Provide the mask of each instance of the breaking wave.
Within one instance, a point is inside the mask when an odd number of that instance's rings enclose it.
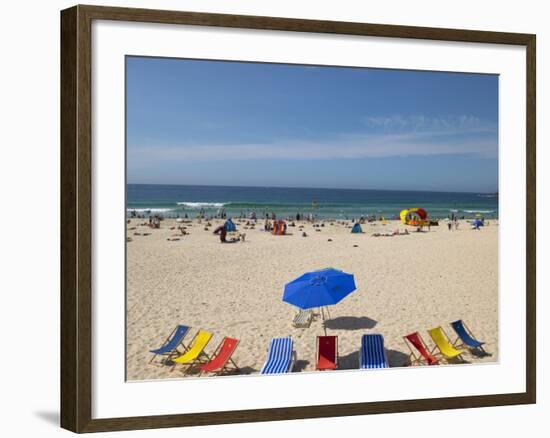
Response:
[[[227,204],[226,203],[214,202],[178,202],[177,205],[188,208],[192,209],[211,208],[219,208],[223,207]]]

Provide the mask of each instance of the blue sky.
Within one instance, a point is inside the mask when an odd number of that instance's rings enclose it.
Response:
[[[305,187],[492,192],[498,190],[498,76],[488,75],[352,68],[127,57],[127,183]]]

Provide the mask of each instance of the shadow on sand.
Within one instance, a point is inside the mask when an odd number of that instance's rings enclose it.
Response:
[[[472,362],[464,358],[464,355],[462,355],[462,357],[449,358],[444,360],[443,363],[447,362],[449,364],[469,364]]]
[[[489,357],[493,355],[492,354],[480,349],[470,349],[469,352],[472,356],[479,358]]]
[[[250,366],[240,367],[238,374],[245,375],[251,374],[259,372],[260,371]]]
[[[359,369],[359,351],[355,351],[348,354],[344,356],[340,356],[338,360],[338,369],[342,370]],[[408,366],[409,362],[409,356],[399,351],[386,349],[386,354],[388,361],[390,367],[401,367]]]
[[[296,360],[292,369],[292,372],[300,372],[304,370],[310,362],[311,361],[305,360]]]
[[[356,351],[344,356],[339,356],[338,361],[338,368],[339,370],[343,370],[358,369],[359,367],[359,355],[358,351]]]
[[[378,322],[368,317],[343,316],[327,320],[325,323],[327,329],[355,330],[370,329],[374,328]]]
[[[399,351],[388,349],[386,349],[386,355],[390,367],[404,367],[410,365],[409,355]]]

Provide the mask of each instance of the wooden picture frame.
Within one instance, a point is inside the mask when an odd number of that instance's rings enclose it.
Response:
[[[536,80],[535,75],[536,35],[525,34],[342,22],[266,17],[89,6],[76,6],[61,12],[61,426],[75,432],[91,432],[265,421],[448,409],[536,403],[536,252],[535,241],[536,193],[535,142]],[[92,20],[107,20],[302,32],[497,44],[525,46],[526,50],[526,140],[527,173],[526,298],[526,391],[522,393],[344,404],[188,414],[99,419],[92,419],[92,277],[91,273],[92,221],[91,209],[92,195],[91,119],[92,115],[91,74],[92,65],[91,28]]]

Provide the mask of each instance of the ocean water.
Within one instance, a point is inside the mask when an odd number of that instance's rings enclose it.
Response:
[[[486,218],[498,218],[498,194],[409,191],[297,188],[207,186],[127,184],[127,215],[134,211],[140,215],[160,214],[165,217],[194,217],[202,210],[209,215],[215,215],[224,209],[228,217],[236,217],[254,212],[259,219],[273,213],[282,218],[293,217],[298,213],[303,215],[312,214],[319,218],[349,219],[372,215],[383,216],[387,219],[397,218],[401,209],[417,207],[425,208],[431,218],[443,218],[454,214],[460,217],[472,218],[479,214]]]

